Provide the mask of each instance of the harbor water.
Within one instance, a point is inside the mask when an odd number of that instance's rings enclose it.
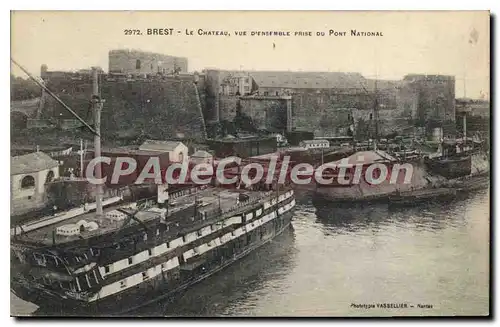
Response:
[[[489,234],[490,223],[489,191],[482,191],[451,203],[429,204],[411,208],[390,208],[385,205],[378,205],[343,208],[314,203],[308,194],[299,197],[291,228],[286,232],[239,262],[195,286],[170,301],[162,301],[135,311],[130,315],[155,316],[316,316],[487,315],[489,311]],[[33,305],[11,295],[11,311],[13,315],[43,314]]]

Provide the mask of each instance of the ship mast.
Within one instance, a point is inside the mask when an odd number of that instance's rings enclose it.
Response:
[[[96,157],[99,150],[98,155],[100,157],[100,114],[103,101],[100,100],[98,94],[97,73],[97,69],[93,67],[93,90],[92,103],[94,107],[95,119],[95,129],[86,122],[49,89],[47,87],[44,83],[40,81],[31,74],[22,66],[13,59],[10,60],[17,66],[32,80],[59,103],[67,111],[84,125],[90,131],[95,135],[94,141],[95,145]],[[102,186],[97,184],[96,193],[96,210],[97,214],[102,214]],[[97,163],[97,177],[101,177],[101,164]]]
[[[467,140],[466,131],[466,123],[467,107],[466,88],[466,68],[467,60],[464,60],[463,82],[464,102],[463,115],[462,119],[463,127],[463,143],[462,152],[464,152],[466,147]]]
[[[100,98],[99,94],[98,75],[98,71],[96,67],[92,67],[92,85],[93,89],[92,96],[92,103],[94,115],[94,126],[96,133],[94,136],[94,157],[97,158],[101,157],[101,146],[100,127],[101,113],[103,101]],[[102,216],[103,212],[103,206],[102,204],[103,190],[102,186],[99,182],[96,186],[96,216]],[[101,161],[98,161],[96,168],[96,179],[101,179],[102,173]]]

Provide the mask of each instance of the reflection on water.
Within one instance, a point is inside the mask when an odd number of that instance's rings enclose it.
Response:
[[[464,217],[464,209],[468,202],[460,201],[449,203],[436,203],[419,205],[418,207],[392,207],[385,204],[361,205],[357,205],[349,208],[332,206],[327,203],[316,204],[316,213],[318,220],[322,222],[326,228],[330,230],[334,233],[354,233],[360,230],[380,230],[389,225],[400,226],[404,225],[417,229],[438,229],[459,225],[465,223]]]
[[[332,205],[313,205],[310,197],[304,196],[298,203],[294,216],[292,229],[237,263],[195,286],[169,302],[160,302],[142,309],[132,314],[151,316],[352,316],[431,315],[475,315],[488,313],[489,298],[489,194],[486,190],[454,203],[425,205],[413,208],[391,208],[382,205],[339,208]],[[352,304],[388,303],[406,303],[416,307],[404,309],[357,309]],[[419,309],[416,304],[428,304],[433,308]]]

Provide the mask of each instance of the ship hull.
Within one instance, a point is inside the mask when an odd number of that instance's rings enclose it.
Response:
[[[472,171],[471,163],[471,159],[470,155],[465,157],[452,158],[444,159],[429,159],[425,161],[429,169],[432,173],[437,174],[449,179],[452,179],[470,175]]]
[[[390,189],[386,192],[377,193],[366,196],[358,197],[347,197],[335,196],[331,193],[315,193],[313,199],[313,203],[317,206],[325,205],[325,203],[332,203],[339,207],[350,207],[354,205],[367,205],[381,203],[393,205],[412,206],[429,202],[443,202],[450,201],[461,198],[469,193],[489,188],[490,186],[489,182],[490,178],[488,174],[482,174],[480,175],[472,176],[466,179],[459,179],[448,181],[448,186],[440,188],[425,187],[417,188],[400,193],[397,188]]]
[[[452,188],[440,188],[436,189],[428,188],[430,189],[425,189],[414,192],[409,192],[406,194],[400,194],[389,197],[389,204],[395,206],[413,206],[418,204],[427,203],[439,202],[452,201],[456,199],[457,195],[457,191]]]
[[[220,271],[249,254],[270,241],[287,229],[291,227],[291,221],[293,210],[280,215],[278,225],[275,220],[269,222],[256,229],[252,235],[243,235],[229,243],[222,249],[218,249],[219,253],[229,253],[226,251],[234,251],[233,255],[222,258],[212,254],[204,257],[207,261],[207,269],[201,272],[193,271],[185,273],[181,271],[178,278],[161,274],[134,287],[130,288],[111,296],[91,302],[71,299],[62,299],[56,295],[52,296],[46,293],[38,292],[19,285],[11,285],[11,289],[17,296],[26,301],[36,304],[39,308],[34,315],[53,316],[57,315],[72,316],[112,316],[126,313],[161,300],[166,301],[182,291]],[[269,232],[256,241],[251,241],[246,246],[241,247],[242,239],[251,240],[262,230],[268,230]]]
[[[411,170],[408,171],[408,177],[406,170],[394,170],[390,167],[388,168],[389,174],[387,179],[377,184],[373,184],[369,183],[364,175],[360,178],[358,183],[353,183],[346,185],[318,185],[315,191],[314,198],[318,203],[325,202],[335,203],[341,205],[343,204],[352,205],[353,203],[366,204],[382,202],[386,202],[390,196],[402,192],[423,189],[429,185],[428,174],[423,166],[418,162],[405,162],[411,166]],[[396,178],[391,174],[397,174]]]

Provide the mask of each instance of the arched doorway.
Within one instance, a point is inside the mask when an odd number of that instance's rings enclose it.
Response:
[[[51,169],[47,174],[45,183],[47,184],[48,183],[52,182],[54,178],[54,173]]]
[[[21,181],[21,188],[25,189],[28,188],[34,188],[35,186],[35,179],[33,176],[29,175],[28,175],[24,177],[23,178]]]

